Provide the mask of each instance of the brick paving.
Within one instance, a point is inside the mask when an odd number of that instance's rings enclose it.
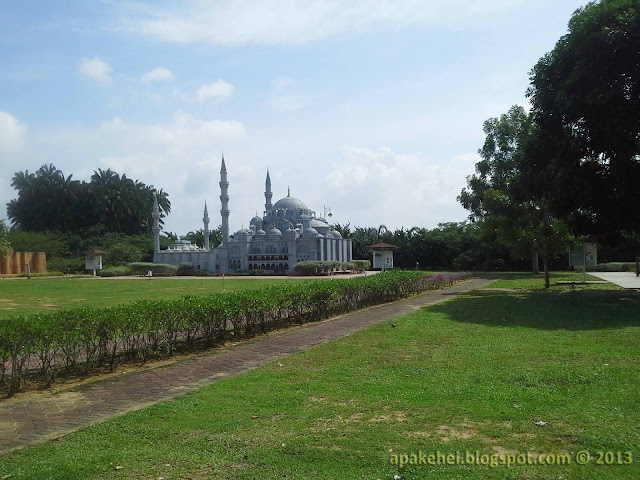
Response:
[[[230,346],[223,347],[196,355],[175,359],[157,366],[87,383],[53,393],[45,392],[22,400],[18,398],[0,402],[0,452],[5,452],[60,437],[83,427],[115,417],[185,393],[194,389],[243,372],[293,353],[352,334],[357,331],[382,322],[449,299],[455,296],[491,283],[494,279],[473,279],[445,289],[429,292],[392,303],[340,316],[333,319],[275,332]]]

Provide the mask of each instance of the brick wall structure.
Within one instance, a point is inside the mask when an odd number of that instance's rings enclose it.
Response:
[[[47,273],[46,256],[45,252],[15,252],[11,249],[6,257],[0,257],[0,274],[18,274],[27,272],[27,264],[30,264],[32,273]]]

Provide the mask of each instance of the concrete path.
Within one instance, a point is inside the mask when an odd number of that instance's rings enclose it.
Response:
[[[392,303],[344,315],[332,319],[275,332],[230,346],[219,348],[197,355],[173,359],[158,366],[88,383],[54,393],[46,392],[22,399],[18,398],[0,401],[0,453],[60,437],[80,428],[118,416],[130,411],[140,409],[160,401],[178,396],[191,390],[246,371],[274,360],[353,333],[379,323],[452,298],[459,294],[493,283],[494,279],[473,279],[442,290],[433,291]]]
[[[623,288],[628,289],[640,289],[640,277],[636,276],[635,272],[588,272],[589,274],[615,284]]]

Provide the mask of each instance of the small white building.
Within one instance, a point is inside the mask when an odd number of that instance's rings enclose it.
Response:
[[[377,243],[379,244],[370,245],[368,248],[372,250],[373,254],[372,269],[384,269],[393,268],[393,251],[396,247],[392,245],[385,243]]]

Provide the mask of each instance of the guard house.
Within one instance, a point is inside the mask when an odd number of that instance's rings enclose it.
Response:
[[[372,269],[384,269],[393,268],[393,250],[397,247],[386,243],[376,243],[378,244],[370,245],[368,248],[372,250],[373,254]]]
[[[108,254],[108,252],[96,249],[91,249],[84,252],[85,254],[85,266],[86,270],[93,270],[93,276],[96,276],[96,271],[102,269],[102,255]]]

